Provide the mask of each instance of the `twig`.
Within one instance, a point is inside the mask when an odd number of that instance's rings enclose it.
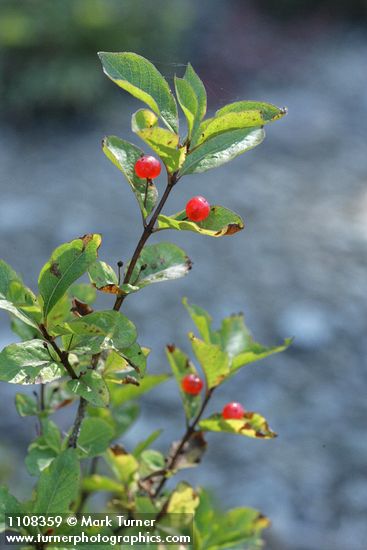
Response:
[[[68,441],[68,448],[77,448],[77,441],[79,436],[81,425],[85,415],[87,405],[87,401],[81,396],[77,412],[74,422],[71,434]]]
[[[168,175],[167,185],[161,199],[153,213],[148,225],[145,220],[143,220],[144,229],[140,239],[136,247],[131,260],[123,281],[123,284],[128,284],[132,276],[135,267],[146,242],[153,232],[154,226],[160,213],[164,206],[174,185],[177,183],[178,179],[177,174]],[[84,398],[80,398],[80,402],[67,447],[76,448],[80,431],[80,427],[85,415],[87,403]],[[116,298],[116,300],[112,310],[119,311],[126,296],[127,295],[121,295]],[[92,360],[92,366],[95,367],[101,354],[96,354]],[[89,495],[82,495],[82,501],[81,505],[83,506]]]
[[[40,329],[45,339],[51,346],[54,350],[58,356],[61,362],[65,368],[72,379],[78,379],[78,377],[70,363],[68,357],[68,353],[60,349],[55,340],[48,332],[44,324],[40,324]]]
[[[144,228],[143,232],[133,254],[123,281],[123,284],[128,284],[130,281],[138,260],[146,242],[153,232],[156,221],[166,202],[173,187],[177,183],[178,179],[176,174],[168,175],[168,180],[166,188],[163,195],[154,212],[148,224]],[[117,296],[113,309],[119,311],[127,294]]]
[[[161,480],[154,494],[154,498],[158,497],[164,486],[168,478],[167,475],[173,471],[179,457],[179,456],[183,450],[185,445],[189,440],[195,431],[197,425],[200,420],[211,397],[213,393],[214,389],[211,389],[207,391],[201,407],[197,415],[190,425],[189,424],[175,452],[168,462],[164,475]],[[161,510],[158,515],[160,518]]]

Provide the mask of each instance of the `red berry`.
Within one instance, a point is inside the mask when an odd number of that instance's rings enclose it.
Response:
[[[161,171],[161,165],[159,161],[155,157],[146,155],[136,161],[134,168],[136,175],[140,178],[149,179],[153,179],[159,176]]]
[[[210,212],[210,205],[204,197],[200,196],[197,196],[192,198],[187,202],[186,207],[186,212],[188,219],[195,222],[199,222],[205,220],[209,216]]]
[[[188,394],[193,395],[198,395],[201,391],[203,387],[203,382],[200,377],[195,374],[188,374],[182,379],[181,384],[183,391]]]
[[[234,419],[242,419],[245,413],[245,411],[241,404],[240,404],[236,402],[231,402],[227,404],[223,407],[222,413],[222,417],[227,420]]]

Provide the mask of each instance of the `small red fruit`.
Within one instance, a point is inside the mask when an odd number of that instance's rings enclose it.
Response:
[[[161,165],[159,161],[154,156],[145,155],[136,161],[134,168],[136,175],[140,178],[149,179],[153,179],[159,176],[161,172]]]
[[[198,395],[201,391],[203,387],[203,382],[200,377],[195,374],[188,374],[183,378],[181,382],[181,386],[184,392],[191,395]]]
[[[186,214],[188,219],[195,222],[199,222],[205,220],[209,216],[210,212],[210,205],[204,197],[200,196],[197,196],[192,198],[187,202],[186,207]]]
[[[245,413],[245,411],[241,404],[240,404],[236,402],[231,402],[227,404],[223,407],[222,413],[222,417],[227,420],[234,419],[242,419]]]

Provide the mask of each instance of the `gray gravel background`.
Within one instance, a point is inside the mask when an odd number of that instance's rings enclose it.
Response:
[[[367,40],[360,34],[340,34],[333,41],[302,51],[303,67],[280,80],[269,78],[239,84],[238,96],[254,97],[289,106],[289,116],[269,129],[265,144],[220,170],[184,179],[166,209],[174,213],[196,192],[240,212],[247,224],[246,230],[230,238],[214,240],[190,234],[165,236],[185,248],[195,264],[188,278],[148,288],[127,301],[125,312],[139,327],[141,342],[154,348],[150,361],[150,371],[167,370],[162,347],[171,341],[189,350],[185,334],[192,326],[181,304],[182,295],[210,310],[217,324],[223,316],[242,310],[257,340],[272,345],[287,336],[296,336],[292,349],[244,370],[217,394],[217,408],[232,398],[265,415],[280,436],[274,441],[256,441],[231,437],[209,437],[211,445],[203,467],[185,475],[190,481],[210,485],[224,506],[243,505],[258,507],[273,520],[267,548],[274,550],[365,550],[367,537],[366,341],[367,317],[366,283],[367,269],[367,181],[366,126],[367,112],[366,77]],[[43,125],[24,130],[4,125],[0,131],[0,167],[1,189],[0,214],[0,253],[34,288],[39,270],[57,244],[90,231],[103,233],[102,258],[111,263],[128,258],[139,233],[137,208],[126,184],[98,149],[103,134],[129,135],[129,101],[122,97],[117,114],[108,113],[96,123],[69,126]],[[34,431],[34,423],[18,419],[12,405],[16,388],[0,384],[1,477],[9,478],[16,495],[28,493],[32,480],[25,475],[21,460]],[[124,441],[128,446],[158,426],[167,429],[158,446],[164,451],[170,439],[181,433],[182,417],[174,384],[161,393],[156,390],[144,403],[142,418]],[[5,314],[1,314],[1,345],[12,341]],[[216,93],[224,97],[218,85]]]

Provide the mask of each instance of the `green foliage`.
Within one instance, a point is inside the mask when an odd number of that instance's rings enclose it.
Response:
[[[209,496],[205,491],[200,490],[200,504],[196,511],[195,518],[194,527],[196,546],[197,550],[218,550],[238,547],[243,548],[258,548],[262,547],[261,540],[261,532],[270,525],[270,521],[256,510],[249,508],[236,508],[224,513],[215,508]]]
[[[230,372],[230,364],[228,355],[216,344],[208,344],[197,338],[191,333],[190,337],[194,353],[202,368],[206,377],[208,388],[213,389],[224,381]]]
[[[184,80],[186,81],[193,91],[195,95],[197,102],[197,110],[193,113],[194,115],[192,133],[195,137],[199,124],[204,117],[206,113],[207,105],[207,96],[204,84],[194,70],[190,63],[188,63],[184,76]],[[188,117],[182,105],[181,106],[185,113],[186,117]]]
[[[205,310],[194,305],[189,305],[186,299],[183,302],[204,341],[202,342],[196,338],[192,337],[193,346],[198,350],[206,350],[214,355],[221,350],[227,356],[229,363],[228,375],[232,375],[240,368],[254,362],[267,357],[273,354],[285,351],[291,343],[293,339],[288,338],[280,346],[268,347],[264,346],[254,340],[244,322],[244,318],[242,314],[234,315],[223,320],[221,328],[215,332],[212,328],[212,320],[209,314]],[[211,361],[205,359],[205,353],[201,353],[201,358],[203,369],[207,368],[211,368]]]
[[[22,322],[38,331],[37,321],[40,317],[40,309],[35,296],[30,289],[24,286],[22,280],[11,267],[2,260],[0,260],[0,309],[4,309],[13,315]]]
[[[246,128],[227,131],[215,135],[193,150],[187,157],[180,171],[180,176],[191,174],[204,172],[211,169],[219,167],[260,144],[265,137],[265,131],[261,128]]]
[[[64,370],[61,364],[54,359],[49,346],[44,341],[37,339],[33,340],[9,345],[0,353],[0,381],[16,384],[37,384],[50,382],[59,378],[64,374]]]
[[[159,156],[165,165],[169,173],[175,173],[182,165],[186,156],[186,148],[179,145],[179,135],[167,129],[159,127],[153,113],[146,110],[143,111],[138,111],[132,118],[132,128],[135,133]]]
[[[133,285],[142,288],[150,284],[176,279],[184,276],[188,273],[192,266],[192,262],[183,250],[177,246],[169,243],[160,243],[152,245],[146,245],[143,249],[133,271],[132,277]]]
[[[167,513],[195,515],[195,548],[206,550],[245,547],[259,548],[261,531],[268,526],[268,520],[252,509],[240,508],[221,514],[216,511],[205,492],[182,480],[174,489],[165,487],[167,481],[179,471],[199,465],[208,446],[203,432],[223,432],[261,439],[270,439],[276,436],[260,414],[246,411],[241,419],[225,420],[219,412],[203,419],[204,412],[215,391],[237,373],[240,368],[286,349],[290,340],[271,348],[254,341],[241,313],[224,319],[219,329],[213,329],[211,316],[204,309],[183,300],[199,334],[190,333],[189,338],[198,368],[186,353],[173,345],[166,346],[167,358],[180,392],[187,428],[180,440],[172,443],[167,456],[152,447],[162,430],[156,430],[130,450],[120,444],[119,439],[137,420],[140,410],[137,400],[169,379],[169,374],[145,374],[150,350],[137,344],[137,327],[119,310],[128,296],[153,283],[176,279],[187,274],[193,263],[178,245],[164,242],[146,244],[153,234],[162,230],[189,231],[214,237],[234,235],[244,227],[241,216],[221,206],[212,206],[208,218],[199,223],[188,221],[184,210],[168,217],[163,211],[167,197],[183,176],[215,168],[256,146],[264,137],[263,126],[282,117],[286,111],[270,104],[242,101],[225,106],[212,117],[206,119],[206,93],[204,85],[190,64],[181,78],[175,77],[175,94],[187,120],[188,135],[182,138],[178,132],[178,116],[176,102],[165,79],[151,63],[135,53],[104,53],[100,55],[104,71],[113,82],[149,107],[138,110],[132,117],[132,130],[160,157],[166,168],[167,186],[158,203],[158,189],[151,181],[138,178],[133,167],[144,151],[117,136],[105,138],[102,150],[124,175],[137,199],[142,216],[143,232],[123,273],[115,271],[109,264],[97,258],[101,237],[97,234],[89,234],[58,247],[42,269],[39,278],[39,298],[24,285],[20,277],[4,262],[0,262],[0,307],[10,313],[13,330],[24,341],[8,345],[0,354],[0,381],[19,384],[42,384],[39,399],[20,393],[16,394],[16,407],[20,416],[34,416],[39,424],[38,436],[29,445],[25,462],[29,473],[39,478],[30,502],[21,504],[4,489],[0,487],[0,512],[26,510],[35,514],[56,514],[81,511],[90,493],[101,491],[113,494],[107,510],[122,512],[131,517],[142,512],[154,514],[163,529],[178,528],[168,522]],[[78,406],[74,424],[64,437],[50,417],[52,413],[73,403]],[[187,373],[205,377],[205,390],[194,397],[183,390],[182,382]],[[111,309],[98,310],[97,290],[115,299]],[[103,459],[110,470],[100,475],[96,458]],[[83,468],[83,480],[80,476],[80,460],[91,462],[91,470]],[[88,273],[90,284],[77,281]]]
[[[202,402],[200,394],[196,396],[185,393],[181,387],[181,383],[184,377],[189,374],[197,374],[196,368],[186,355],[179,349],[174,346],[167,346],[166,352],[169,363],[177,382],[183,403],[185,414],[188,420],[194,418],[199,412]]]
[[[25,512],[22,506],[14,496],[10,494],[6,487],[0,486],[0,533],[5,532],[5,514],[21,514]]]
[[[83,420],[78,441],[78,449],[80,458],[94,457],[100,455],[107,450],[110,443],[114,438],[114,431],[108,422],[100,418],[87,417]]]
[[[119,350],[131,346],[135,341],[137,337],[137,332],[133,323],[125,316],[119,312],[115,311],[102,311],[98,312],[93,312],[85,316],[73,320],[58,327],[61,333],[68,334],[72,334],[76,336],[76,342],[78,342],[78,337],[88,336],[92,342],[97,341],[100,349],[112,349]]]
[[[39,278],[39,288],[43,301],[43,308],[45,320],[58,301],[64,296],[70,286],[85,273],[90,265],[96,260],[98,249],[101,243],[101,236],[91,234],[59,246],[53,253],[50,259],[41,270]]]
[[[47,419],[42,419],[41,421],[42,435],[32,442],[28,449],[28,452],[25,461],[26,466],[31,476],[38,476],[44,469],[48,467],[61,451],[62,447],[61,435],[57,426],[51,421]]]
[[[157,202],[158,194],[156,187],[153,183],[149,183],[147,188],[146,181],[136,176],[134,169],[135,162],[145,153],[136,146],[126,141],[114,136],[110,136],[103,139],[103,150],[108,159],[123,173],[126,178],[138,201],[141,211],[145,217],[151,213]]]
[[[112,81],[135,97],[148,105],[174,133],[178,128],[178,117],[176,104],[172,94],[166,81],[155,67],[149,61],[134,53],[116,53],[100,52],[99,55],[105,73]]]
[[[80,472],[79,461],[75,449],[67,449],[60,454],[41,474],[37,486],[35,499],[32,508],[32,513],[45,515],[52,514],[67,513],[72,502],[76,499],[79,489],[79,484]]]
[[[106,384],[101,375],[97,372],[89,369],[88,371],[75,380],[68,380],[67,385],[68,389],[72,392],[87,400],[91,404],[96,407],[102,407],[108,405],[109,401],[109,393]]]
[[[242,219],[235,213],[221,206],[212,206],[208,217],[203,222],[194,222],[187,220],[186,210],[184,210],[172,216],[159,215],[158,220],[158,229],[173,229],[181,231],[190,231],[214,237],[226,236],[234,234],[243,229],[244,225]]]
[[[265,419],[259,414],[251,412],[246,412],[243,419],[235,420],[224,420],[220,414],[213,415],[209,418],[199,422],[199,426],[203,431],[224,432],[247,436],[248,437],[269,439],[275,437],[276,435],[269,427]]]
[[[16,409],[18,413],[21,417],[32,416],[36,416],[38,413],[38,405],[34,397],[32,397],[26,394],[17,393],[15,397],[15,403]]]

